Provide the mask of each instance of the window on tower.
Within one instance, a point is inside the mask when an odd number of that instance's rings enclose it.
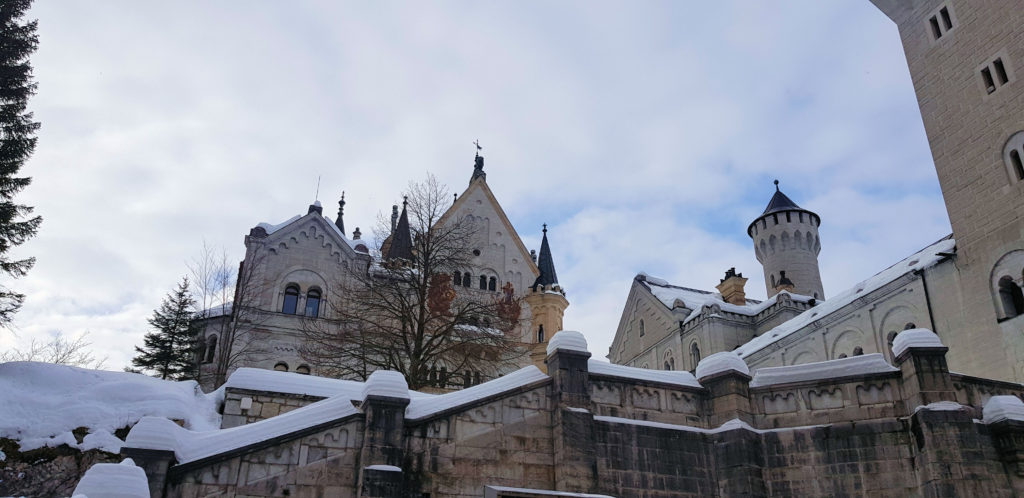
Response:
[[[1007,169],[1008,176],[1012,185],[1024,179],[1024,131],[1019,131],[1010,137],[1005,146],[1003,154]]]
[[[286,287],[283,301],[282,312],[286,314],[296,314],[299,294],[299,287],[293,284]]]
[[[952,13],[952,6],[948,1],[946,3],[934,11],[927,18],[927,24],[929,33],[933,41],[937,41],[949,33],[955,26],[955,18]]]
[[[318,317],[321,298],[321,294],[319,290],[315,289],[312,289],[307,292],[305,311],[304,315],[308,317]]]
[[[1012,68],[1010,66],[1004,50],[998,55],[979,67],[980,81],[986,94],[993,94],[1013,80]]]

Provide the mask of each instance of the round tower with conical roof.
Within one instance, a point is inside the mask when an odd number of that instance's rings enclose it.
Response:
[[[562,329],[564,313],[569,304],[565,296],[565,291],[558,282],[547,235],[547,224],[543,225],[543,235],[540,252],[537,262],[539,274],[532,286],[529,287],[525,299],[530,309],[531,317],[531,337],[527,338],[526,342],[531,344],[531,360],[537,367],[546,372],[546,348],[549,338]]]
[[[820,217],[816,214],[800,207],[781,191],[775,180],[776,191],[763,213],[748,226],[748,234],[753,240],[756,257],[763,267],[767,294],[771,297],[783,290],[820,299],[825,297],[821,280],[817,256],[821,247],[819,235]]]

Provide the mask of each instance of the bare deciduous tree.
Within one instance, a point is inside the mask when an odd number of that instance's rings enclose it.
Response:
[[[496,376],[514,366],[523,353],[517,338],[520,321],[521,304],[510,283],[504,289],[480,290],[468,282],[461,286],[463,275],[468,279],[473,250],[480,241],[479,227],[468,218],[444,217],[452,199],[447,189],[431,175],[424,182],[409,184],[406,210],[408,222],[400,221],[396,230],[381,220],[376,231],[380,261],[365,271],[358,271],[339,282],[340,292],[331,293],[331,319],[307,319],[304,326],[305,340],[300,353],[326,375],[364,379],[375,370],[386,369],[402,372],[412,390],[428,386],[467,385]],[[391,246],[400,243],[401,231],[408,229],[412,250],[398,256]]]
[[[65,337],[62,332],[58,332],[48,341],[44,342],[33,338],[25,349],[15,348],[9,351],[0,352],[0,363],[14,361],[32,361],[74,366],[85,368],[100,369],[106,364],[107,357],[96,359],[90,348],[91,342],[86,341],[89,332],[85,331],[73,338]]]
[[[197,367],[201,373],[199,382],[217,387],[224,383],[230,370],[244,362],[259,361],[268,353],[255,336],[255,328],[266,320],[266,314],[259,309],[258,302],[267,285],[260,276],[264,255],[258,251],[241,263],[236,271],[223,250],[214,249],[204,242],[201,254],[187,264],[195,282],[194,295],[201,308],[195,324],[197,329]],[[202,364],[210,364],[209,368],[202,368]]]

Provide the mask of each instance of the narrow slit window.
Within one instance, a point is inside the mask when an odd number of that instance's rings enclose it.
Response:
[[[937,40],[937,39],[941,38],[942,34],[939,24],[937,16],[932,16],[929,21],[932,32],[933,38]]]
[[[1001,58],[998,58],[993,61],[993,65],[1000,85],[1008,83],[1008,75],[1006,71],[1005,67]]]
[[[1022,162],[1021,155],[1016,149],[1010,152],[1011,167],[1012,166],[1018,180],[1024,180],[1024,162]]]
[[[940,15],[946,30],[947,31],[953,28],[953,23],[949,11],[947,7],[943,7],[940,11]]]
[[[981,70],[981,74],[987,93],[992,94],[995,90],[995,83],[992,76],[991,70],[987,67]]]

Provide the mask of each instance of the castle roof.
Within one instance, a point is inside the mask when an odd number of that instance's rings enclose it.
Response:
[[[386,255],[386,259],[398,259],[413,260],[413,247],[407,211],[407,201],[403,201],[403,208],[395,230],[392,235],[390,244]]]
[[[820,217],[815,213],[799,206],[779,189],[779,180],[774,181],[776,190],[765,209],[748,227],[747,231],[749,236],[753,237],[752,231],[755,224],[762,219],[772,214],[790,211],[801,211],[809,214],[812,220],[816,220],[816,224],[820,225]]]
[[[540,274],[533,283],[532,287],[535,291],[538,287],[542,287],[558,283],[555,269],[548,241],[546,223],[543,229],[543,235],[540,253],[538,259],[538,266]]]

